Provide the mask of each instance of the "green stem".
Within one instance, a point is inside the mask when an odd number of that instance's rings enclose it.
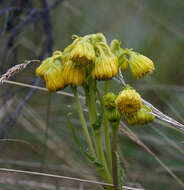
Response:
[[[104,131],[105,143],[107,158],[110,169],[112,172],[112,161],[111,146],[110,137],[109,126],[109,122],[105,114],[107,113],[104,113]]]
[[[113,124],[112,129],[112,170],[113,178],[114,190],[118,190],[119,185],[122,185],[117,183],[119,183],[118,178],[118,170],[117,155],[117,142],[118,136],[119,122],[115,123],[117,124]]]
[[[87,142],[89,146],[90,151],[93,156],[95,156],[95,153],[91,139],[88,131],[86,122],[84,116],[83,111],[82,111],[78,96],[77,88],[75,87],[73,88],[75,99],[76,104],[78,113],[79,115],[79,119],[80,117],[81,122],[84,132]]]
[[[105,110],[104,112],[104,129],[105,143],[107,158],[109,166],[110,166],[110,170],[112,171],[112,160],[111,147],[110,136],[109,127],[109,123],[107,118],[106,115]],[[105,81],[104,88],[104,94],[106,94],[109,90],[109,81]]]
[[[103,177],[105,182],[109,182],[110,183],[112,182],[112,178],[108,169],[104,153],[102,142],[102,127],[98,127],[100,128],[95,130],[93,129],[92,128],[93,133],[93,137],[94,139],[96,152],[97,154],[97,158],[103,163],[105,171],[105,176],[101,176]],[[96,123],[97,121],[97,117],[96,100],[96,93],[95,95],[96,84],[95,79],[94,81],[91,77],[89,80],[89,92],[87,100],[88,100],[88,108],[90,121],[92,125]]]

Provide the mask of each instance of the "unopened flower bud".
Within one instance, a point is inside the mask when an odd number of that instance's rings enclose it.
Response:
[[[128,86],[124,90],[120,92],[115,101],[116,107],[119,112],[123,115],[124,114],[129,114],[137,112],[141,107],[142,103],[141,96],[133,89]]]
[[[107,119],[111,122],[115,122],[120,120],[121,119],[121,115],[120,114],[116,108],[112,108],[114,109],[107,109],[106,111],[106,115]]]
[[[106,94],[103,96],[103,101],[104,107],[108,109],[112,109],[115,108],[115,103],[116,95],[114,93],[110,92]]]
[[[152,73],[152,72],[154,69],[154,65],[152,61],[152,60],[145,56],[140,54],[134,53],[136,52],[131,52],[130,55],[129,63],[131,72],[133,76],[137,79],[139,79],[147,75],[148,74]]]
[[[154,116],[150,113],[148,113],[153,111],[147,106],[143,104],[140,110],[137,112],[133,114],[127,115],[125,117],[128,123],[128,124],[133,125],[139,124],[143,125],[151,122],[154,120],[155,116]]]

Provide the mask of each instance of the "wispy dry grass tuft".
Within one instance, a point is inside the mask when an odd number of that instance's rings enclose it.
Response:
[[[40,60],[25,60],[24,63],[16,65],[9,69],[6,73],[1,76],[0,81],[0,85],[2,85],[5,81],[6,80],[8,79],[15,74],[23,70],[30,64],[34,62],[40,62]]]

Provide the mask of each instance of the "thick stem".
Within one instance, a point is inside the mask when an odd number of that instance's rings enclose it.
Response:
[[[109,127],[109,123],[107,118],[106,115],[105,110],[104,112],[104,129],[105,143],[107,158],[109,166],[110,166],[110,170],[112,171],[112,160],[111,147],[110,136]],[[109,90],[109,81],[105,81],[104,88],[104,94],[106,94]]]
[[[91,139],[88,131],[86,122],[84,116],[83,111],[82,111],[78,96],[77,89],[75,88],[73,88],[75,99],[76,104],[78,113],[79,115],[79,119],[80,117],[81,122],[84,132],[87,142],[89,146],[90,151],[93,156],[95,156],[95,153]]]
[[[118,130],[119,122],[115,124],[112,127],[112,170],[113,178],[114,190],[118,190],[119,185],[120,185],[122,184],[118,184],[118,170],[117,163],[118,165],[117,160],[117,144],[118,134]]]
[[[105,182],[112,183],[112,178],[108,169],[104,153],[102,142],[102,127],[100,126],[97,130],[92,129],[93,133],[93,138],[95,143],[95,147],[97,155],[97,158],[103,163],[105,171],[105,175],[102,176]],[[96,95],[95,91],[96,87],[95,84],[96,86],[95,79],[94,81],[91,77],[89,80],[89,94],[87,99],[88,101],[88,108],[90,121],[92,125],[96,123],[97,121],[97,117],[96,100]]]
[[[104,131],[105,143],[107,158],[110,170],[112,171],[112,160],[111,147],[110,136],[109,127],[109,123],[107,118],[104,112]]]

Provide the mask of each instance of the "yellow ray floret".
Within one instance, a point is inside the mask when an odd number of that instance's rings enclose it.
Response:
[[[83,84],[85,80],[86,76],[86,72],[84,67],[76,65],[76,64],[71,61],[67,62],[64,66],[63,75],[65,83],[68,84],[76,86],[79,86]]]
[[[118,62],[117,57],[112,55],[111,57],[103,55],[100,56],[95,59],[95,64],[94,68],[92,72],[92,77],[97,80],[107,80],[111,79],[118,74]]]
[[[70,59],[74,62],[79,65],[84,65],[84,66],[88,64],[93,61],[94,61],[95,55],[95,51],[93,46],[89,41],[85,40],[81,40],[81,41],[77,43],[73,49],[70,54]]]

